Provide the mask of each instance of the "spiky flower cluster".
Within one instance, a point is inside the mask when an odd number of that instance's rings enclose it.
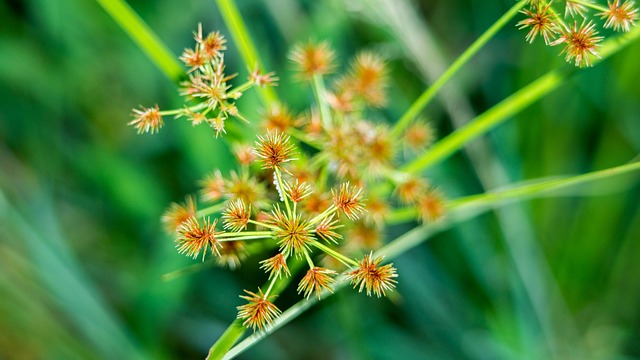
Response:
[[[533,0],[528,3],[528,8],[521,11],[527,18],[517,23],[518,29],[529,29],[525,39],[531,43],[539,36],[543,38],[545,44],[551,46],[564,45],[560,53],[565,55],[565,60],[580,67],[591,66],[594,58],[600,58],[598,53],[600,42],[605,38],[599,35],[596,24],[601,23],[602,29],[612,29],[618,32],[628,32],[639,18],[638,10],[633,0],[607,0],[606,7],[593,0],[565,0],[557,2],[542,0]],[[563,16],[559,14],[558,4],[564,4]]]
[[[188,68],[188,80],[181,82],[180,95],[193,104],[179,109],[160,111],[158,105],[148,108],[133,109],[134,120],[129,123],[140,133],[156,133],[163,125],[163,116],[185,117],[193,126],[205,123],[211,127],[216,137],[226,132],[225,123],[229,118],[233,117],[246,122],[246,118],[242,116],[235,104],[245,91],[254,86],[271,86],[276,85],[278,78],[272,73],[261,73],[258,67],[252,70],[246,82],[236,87],[229,83],[237,74],[225,74],[224,52],[226,48],[226,39],[218,32],[213,32],[203,37],[201,23],[194,35],[196,44],[194,48],[185,49],[180,58]]]
[[[238,316],[247,327],[260,331],[274,322],[281,312],[274,304],[273,287],[278,280],[298,275],[290,267],[291,262],[307,263],[307,269],[297,280],[297,292],[308,298],[332,292],[337,281],[350,281],[354,288],[379,298],[395,288],[397,273],[392,264],[382,264],[382,256],[372,255],[381,243],[387,217],[395,206],[408,207],[425,223],[436,221],[445,215],[443,196],[425,180],[400,171],[397,161],[427,149],[434,138],[434,131],[425,120],[416,120],[402,133],[395,133],[383,123],[371,121],[369,116],[387,102],[387,67],[381,56],[371,52],[362,52],[356,55],[343,74],[339,74],[325,87],[325,76],[337,69],[335,54],[327,42],[309,43],[294,48],[290,57],[297,65],[299,78],[313,86],[317,103],[301,115],[295,115],[282,103],[272,105],[263,114],[261,130],[253,145],[235,144],[232,150],[240,167],[226,175],[216,169],[202,180],[198,201],[189,196],[184,203],[171,205],[162,218],[166,230],[174,235],[178,252],[194,258],[212,253],[219,264],[236,269],[250,252],[255,255],[256,248],[273,250],[259,262],[269,281],[265,287],[241,296],[247,303],[238,307]],[[224,38],[217,32],[203,38],[200,27],[195,35],[197,46],[184,52],[182,59],[189,67],[189,80],[183,84],[183,94],[199,104],[174,112],[178,116],[187,116],[194,124],[202,122],[212,114],[224,117],[235,116],[234,103],[241,91],[252,85],[270,84],[274,76],[251,73],[249,82],[232,90],[227,82],[231,77],[224,75]],[[161,122],[163,113],[156,108],[144,115]],[[314,148],[310,155],[300,150]],[[297,141],[304,142],[305,146],[296,146]],[[217,123],[209,123],[216,129]]]

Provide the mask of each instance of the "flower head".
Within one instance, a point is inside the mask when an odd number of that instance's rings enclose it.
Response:
[[[343,212],[349,219],[354,220],[358,219],[359,215],[365,211],[364,205],[362,199],[362,189],[355,186],[351,186],[348,182],[343,184],[342,184],[338,190],[332,189],[333,200],[334,206]]]
[[[289,199],[295,203],[299,203],[306,198],[313,192],[311,187],[308,183],[304,182],[300,182],[296,179],[294,183],[285,182],[284,187],[284,191],[286,195]]]
[[[333,242],[337,244],[337,240],[343,237],[333,230],[335,230],[342,226],[337,224],[339,220],[333,220],[333,215],[331,215],[322,219],[315,228],[315,232],[317,236],[328,242]]]
[[[237,199],[237,200],[229,202],[228,206],[222,214],[223,224],[224,222],[223,228],[228,229],[235,232],[238,232],[246,228],[250,219],[251,206],[246,206],[242,199]]]
[[[287,162],[294,160],[292,157],[294,153],[294,148],[289,142],[289,137],[285,133],[276,131],[274,132],[269,131],[265,136],[258,136],[258,140],[254,151],[256,155],[262,159],[263,163],[263,168],[277,169],[283,169],[282,165]]]
[[[418,202],[418,210],[421,220],[425,223],[431,223],[439,220],[443,218],[446,211],[444,197],[441,192],[435,189],[428,189],[424,194],[419,197]]]
[[[162,216],[161,220],[165,228],[168,233],[173,233],[177,231],[181,224],[188,220],[188,219],[196,216],[196,207],[194,197],[188,196],[184,203],[180,204],[176,203],[172,203]]]
[[[379,265],[383,258],[379,257],[374,260],[371,252],[369,255],[365,255],[363,259],[358,262],[359,267],[347,274],[354,288],[359,287],[359,292],[365,289],[368,296],[371,296],[372,293],[379,297],[386,294],[386,290],[393,290],[397,281],[393,279],[397,277],[396,270],[391,263],[389,264],[381,266]]]
[[[530,9],[521,10],[521,13],[525,14],[528,18],[519,22],[517,25],[520,30],[531,27],[525,38],[530,44],[534,41],[537,35],[541,35],[548,46],[552,38],[557,34],[559,30],[553,13],[550,9],[550,4],[543,6],[537,4],[533,4]]]
[[[314,291],[319,300],[323,290],[327,290],[333,293],[332,284],[336,282],[332,276],[338,275],[335,271],[329,269],[318,267],[314,267],[309,270],[300,282],[298,286],[298,293],[304,292],[304,296],[308,299]]]
[[[239,296],[249,302],[247,304],[237,307],[238,311],[238,318],[244,320],[243,325],[248,328],[250,327],[255,331],[256,329],[261,330],[266,326],[273,324],[273,321],[280,315],[281,311],[259,290],[259,294],[244,290],[249,295]]]
[[[268,259],[264,260],[260,262],[261,266],[260,268],[269,273],[269,280],[273,277],[278,278],[284,273],[287,277],[291,275],[286,262],[286,258],[281,252],[276,255]]]
[[[599,14],[602,18],[606,18],[604,28],[612,28],[616,31],[622,31],[629,32],[631,25],[635,25],[635,21],[638,20],[638,9],[634,7],[634,1],[628,0],[620,4],[620,0],[615,0],[613,1],[608,1],[608,10],[605,11]]]
[[[565,0],[565,17],[570,16],[574,18],[578,16],[585,17],[585,13],[589,9],[583,3],[592,3],[592,0],[583,0],[579,2],[571,0]]]
[[[207,248],[211,248],[211,252],[219,256],[220,254],[218,248],[221,246],[216,237],[218,234],[215,229],[218,219],[215,219],[212,224],[208,218],[204,219],[202,227],[194,216],[185,221],[181,224],[178,230],[180,236],[178,237],[176,246],[179,253],[195,258],[199,255],[200,251],[203,251],[203,262],[206,254]]]
[[[142,107],[139,109],[133,109],[134,120],[128,123],[128,125],[131,125],[136,129],[139,134],[144,133],[157,133],[163,125],[163,120],[158,105],[150,108],[146,108]]]
[[[332,70],[335,54],[327,42],[314,43],[310,42],[304,45],[298,45],[293,48],[290,55],[291,60],[297,65],[297,69],[302,77],[305,79],[311,79],[315,75],[322,75],[328,73]]]
[[[283,133],[296,124],[293,116],[289,110],[286,106],[280,104],[276,104],[268,109],[268,110],[264,115],[264,124],[265,128],[269,131],[277,131]]]
[[[566,53],[565,60],[570,63],[573,60],[576,66],[591,66],[591,56],[600,58],[596,50],[603,37],[599,36],[595,36],[599,33],[595,30],[595,24],[591,22],[585,23],[578,27],[576,22],[574,22],[573,28],[565,28],[559,38],[550,44],[553,46],[564,43],[565,45],[561,53]]]
[[[385,89],[387,85],[387,73],[384,61],[379,55],[371,52],[361,52],[355,58],[351,65],[351,70],[348,79],[344,84],[350,92],[352,92],[363,99],[369,104],[376,107],[384,105],[386,101]]]
[[[226,185],[225,180],[219,170],[215,170],[212,174],[207,175],[204,180],[200,181],[201,189],[200,194],[203,201],[210,202],[214,202],[220,199],[225,194],[226,190]]]
[[[432,144],[435,138],[435,132],[430,124],[424,121],[416,121],[407,128],[404,134],[403,140],[410,149],[415,151],[419,151],[423,150],[428,147]]]
[[[310,225],[307,221],[302,219],[301,215],[294,213],[292,214],[284,213],[277,204],[272,211],[268,222],[278,228],[275,233],[281,251],[287,258],[293,255],[300,256],[309,248],[309,244],[313,238]]]
[[[276,77],[274,72],[265,73],[261,73],[257,66],[251,73],[249,77],[249,81],[256,85],[261,87],[270,86],[276,86],[279,79],[280,78]]]
[[[246,259],[247,252],[243,241],[225,241],[220,243],[220,247],[219,251],[220,255],[216,259],[217,264],[221,266],[227,266],[231,269],[235,269],[240,266],[242,260]]]

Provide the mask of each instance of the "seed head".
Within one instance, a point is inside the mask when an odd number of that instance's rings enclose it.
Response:
[[[331,201],[326,194],[318,192],[313,192],[307,199],[304,203],[304,210],[309,214],[319,214],[325,210],[331,205]]]
[[[629,32],[631,25],[635,26],[635,21],[638,20],[638,9],[634,7],[634,1],[628,0],[620,4],[620,0],[613,1],[608,1],[608,10],[599,14],[602,18],[606,18],[604,28],[612,28],[616,31],[622,31]]]
[[[233,145],[233,152],[236,157],[238,161],[241,165],[249,165],[255,161],[256,157],[253,151],[253,148],[249,145],[243,144],[238,145]]]
[[[315,229],[316,235],[324,240],[328,242],[332,242],[337,244],[337,240],[342,238],[342,236],[334,231],[342,226],[337,224],[339,220],[333,220],[333,215],[325,218],[319,222]]]
[[[323,41],[319,43],[314,43],[310,42],[305,45],[298,45],[294,47],[290,54],[290,59],[297,65],[297,69],[303,79],[309,80],[313,78],[314,75],[322,75],[328,73],[332,70],[335,55],[328,43]]]
[[[404,135],[404,139],[409,148],[415,151],[421,151],[425,149],[430,146],[433,142],[435,138],[435,132],[432,126],[428,123],[424,121],[416,121],[407,128]]]
[[[342,184],[338,190],[332,189],[333,201],[334,205],[346,215],[349,219],[354,220],[358,219],[359,215],[365,211],[364,205],[362,199],[362,189],[355,186],[351,186],[348,182]]]
[[[258,294],[245,290],[244,291],[249,295],[239,296],[249,302],[247,304],[237,307],[238,311],[238,318],[244,320],[243,325],[248,328],[262,330],[265,326],[272,325],[274,320],[282,313],[269,299],[267,299],[260,289]]]
[[[272,211],[268,222],[278,228],[275,232],[275,236],[278,240],[280,251],[287,257],[294,255],[298,257],[302,256],[309,247],[309,244],[313,238],[310,226],[307,221],[303,220],[300,214],[290,214],[283,213],[277,204]]]
[[[332,284],[336,282],[332,276],[338,275],[335,271],[329,269],[318,267],[314,267],[309,270],[300,282],[297,289],[298,293],[304,292],[304,297],[309,298],[314,291],[319,300],[322,292],[325,289],[333,293]]]
[[[163,121],[162,116],[160,113],[158,105],[150,108],[146,108],[142,107],[139,109],[133,109],[134,120],[127,124],[133,126],[137,130],[138,134],[145,133],[157,133],[163,125]]]
[[[172,203],[162,216],[161,220],[164,226],[165,230],[169,233],[173,233],[177,231],[181,224],[188,220],[188,219],[196,216],[196,207],[194,197],[188,196],[184,203],[180,204],[176,203]]]
[[[361,52],[355,58],[351,65],[351,70],[347,81],[345,85],[348,89],[361,98],[371,106],[379,107],[385,104],[387,99],[385,92],[387,84],[387,73],[384,61],[380,56],[371,52]]]
[[[215,170],[212,174],[210,174],[204,179],[200,182],[201,188],[200,194],[203,201],[208,202],[214,202],[220,199],[226,192],[226,183],[219,170]]]
[[[191,217],[186,221],[182,223],[178,229],[179,235],[176,246],[179,253],[195,258],[199,255],[200,251],[203,250],[203,262],[207,251],[207,247],[211,248],[211,252],[219,256],[220,254],[218,248],[220,245],[216,237],[217,233],[215,229],[218,220],[216,218],[212,224],[209,218],[203,219],[203,227],[199,224],[195,217]]]
[[[276,77],[274,72],[264,73],[260,73],[259,69],[257,66],[251,73],[248,80],[257,86],[261,87],[272,86],[276,86],[280,78]]]
[[[226,40],[223,35],[218,32],[213,32],[208,34],[206,38],[203,38],[202,31],[202,26],[199,22],[198,27],[198,31],[194,34],[194,38],[198,44],[201,52],[207,59],[211,60],[219,57],[222,55],[222,51],[226,50]]]
[[[382,235],[380,226],[376,226],[365,221],[360,220],[351,224],[345,237],[348,241],[345,245],[350,249],[354,250],[359,252],[363,250],[371,250],[379,248],[382,243]]]
[[[284,273],[287,278],[291,275],[286,262],[286,258],[281,252],[276,255],[268,259],[261,261],[260,264],[262,264],[260,268],[269,274],[269,281],[274,276],[277,280]]]
[[[519,11],[529,17],[519,22],[517,25],[520,30],[531,27],[525,38],[530,44],[534,41],[537,35],[539,35],[543,37],[545,44],[549,45],[551,40],[559,31],[553,12],[550,9],[550,3],[543,6],[538,4],[533,4],[530,9],[526,9]]]
[[[428,189],[428,185],[427,181],[421,178],[415,177],[409,177],[399,184],[398,184],[396,189],[396,193],[400,201],[405,204],[415,204],[418,200],[421,195]]]
[[[277,131],[283,133],[287,131],[290,127],[295,126],[295,121],[293,116],[287,107],[283,105],[277,104],[268,109],[268,110],[264,115],[264,124],[265,128],[269,131]]]
[[[217,264],[221,266],[228,266],[231,270],[235,269],[240,266],[241,262],[246,258],[247,252],[243,241],[225,241],[220,243],[220,248],[219,250],[220,256],[216,258]]]
[[[359,266],[357,269],[352,271],[347,274],[354,288],[359,287],[359,293],[364,289],[369,297],[373,292],[377,297],[386,296],[386,291],[388,290],[392,291],[395,286],[396,280],[393,279],[397,277],[396,270],[391,263],[380,267],[379,265],[383,258],[379,257],[374,260],[372,257],[372,252],[368,255],[365,255],[363,259],[358,262]]]
[[[196,50],[187,48],[179,58],[184,62],[186,66],[190,67],[188,73],[190,73],[205,65],[206,61],[205,57],[201,53],[198,46],[194,49]]]
[[[250,219],[251,206],[246,206],[242,199],[237,199],[237,200],[229,202],[228,206],[222,214],[223,224],[224,222],[223,228],[228,229],[234,232],[239,232],[246,228]]]
[[[599,33],[595,29],[595,25],[593,22],[583,23],[579,28],[575,21],[572,29],[566,27],[562,32],[562,36],[550,44],[553,46],[564,43],[565,45],[561,53],[566,53],[565,60],[568,62],[574,61],[575,65],[580,67],[585,66],[591,66],[591,56],[600,58],[596,50],[599,46],[599,42],[604,38],[600,36],[595,36]]]
[[[305,182],[300,182],[296,179],[294,184],[285,181],[284,187],[284,191],[287,196],[291,201],[295,203],[299,203],[310,195],[313,191],[310,185]]]
[[[294,151],[293,147],[289,142],[289,137],[285,133],[276,131],[274,132],[269,131],[265,136],[258,136],[258,140],[254,151],[256,155],[262,159],[263,163],[263,168],[276,169],[276,168],[283,169],[283,164],[295,159],[293,157]]]
[[[569,0],[565,0],[565,18],[569,16],[574,18],[578,16],[585,17],[585,14],[589,9],[584,5],[575,1]],[[592,3],[592,0],[582,0],[583,3]]]

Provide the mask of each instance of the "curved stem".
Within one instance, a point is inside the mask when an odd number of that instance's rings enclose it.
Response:
[[[394,126],[391,132],[392,136],[398,137],[401,133],[419,114],[431,101],[443,86],[490,40],[494,37],[496,33],[510,21],[527,2],[527,0],[522,0],[517,3],[502,16],[473,43],[465,50],[437,80],[420,95],[420,96],[402,116]]]

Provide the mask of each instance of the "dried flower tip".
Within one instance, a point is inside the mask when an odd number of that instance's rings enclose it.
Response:
[[[335,206],[345,214],[349,219],[354,220],[358,219],[360,213],[363,213],[365,210],[362,198],[362,189],[355,186],[351,186],[348,182],[341,185],[338,191],[332,189],[333,202]]]
[[[357,269],[352,271],[347,274],[354,288],[359,287],[359,292],[365,289],[368,296],[370,296],[373,292],[377,297],[386,296],[386,290],[392,291],[395,286],[396,280],[393,279],[397,277],[396,270],[391,263],[380,267],[379,265],[383,258],[379,257],[374,260],[372,257],[372,252],[369,255],[365,255],[363,259],[357,263],[360,265]]]
[[[183,204],[172,203],[162,216],[161,220],[164,226],[165,230],[169,233],[173,233],[177,231],[181,224],[188,220],[188,219],[196,216],[196,211],[197,211],[194,198],[192,196],[188,196]]]
[[[412,150],[417,151],[423,150],[430,146],[433,142],[435,138],[435,132],[432,126],[428,123],[424,121],[416,121],[408,127],[404,134],[404,138],[405,142]]]
[[[590,56],[600,58],[596,50],[603,37],[599,36],[595,36],[599,33],[595,30],[595,24],[590,22],[585,25],[584,22],[579,28],[575,21],[572,29],[566,28],[565,29],[560,37],[549,45],[553,46],[564,43],[565,45],[561,53],[566,53],[565,59],[568,63],[574,60],[575,66],[592,66]]]
[[[635,21],[638,20],[638,9],[634,7],[634,1],[628,0],[621,4],[619,0],[608,1],[608,10],[605,11],[599,14],[602,18],[606,18],[604,28],[612,28],[616,31],[622,31],[629,32],[631,25],[635,26]]]
[[[263,87],[268,86],[276,86],[279,78],[275,76],[275,72],[271,72],[263,74],[261,74],[257,66],[251,73],[249,77],[249,81],[257,86]]]
[[[418,200],[421,194],[422,194],[427,190],[428,186],[427,181],[421,178],[413,177],[409,177],[401,183],[397,185],[396,193],[400,201],[405,204],[415,204]]]
[[[302,78],[309,80],[315,75],[322,75],[328,73],[332,70],[335,56],[333,51],[330,47],[328,43],[323,41],[319,43],[314,43],[310,42],[305,45],[298,45],[294,47],[290,54],[290,59],[296,63],[298,72],[299,72]]]
[[[224,225],[223,228],[228,229],[234,232],[238,232],[246,228],[250,219],[251,206],[246,206],[242,199],[238,199],[235,201],[231,201],[228,205],[224,212],[222,213],[222,217]]]
[[[256,157],[253,151],[253,148],[249,145],[243,144],[241,145],[234,145],[233,150],[234,154],[241,165],[249,165],[255,161]]]
[[[304,292],[304,297],[308,299],[314,291],[319,300],[320,299],[323,289],[333,293],[332,284],[336,282],[332,276],[338,275],[335,271],[329,269],[318,267],[314,267],[309,270],[300,282],[297,289],[298,293]]]
[[[282,132],[274,131],[276,132],[269,132],[264,136],[258,136],[258,140],[256,143],[255,154],[263,160],[263,168],[267,168],[274,169],[278,168],[283,169],[282,165],[286,162],[293,160],[292,156],[294,152],[293,146],[289,142],[289,136]]]
[[[247,253],[244,243],[241,241],[226,241],[220,243],[221,246],[219,251],[220,255],[216,260],[217,264],[221,266],[226,266],[233,270],[240,266],[242,260],[246,259]]]
[[[226,133],[224,123],[226,119],[226,118],[220,115],[219,115],[212,119],[207,119],[207,121],[214,131],[216,139],[222,133]]]
[[[217,222],[216,218],[212,224],[208,218],[204,219],[203,227],[199,224],[195,217],[192,217],[180,225],[178,231],[180,235],[176,245],[179,253],[195,258],[199,255],[200,251],[203,250],[203,262],[206,254],[207,247],[211,248],[211,252],[219,256],[220,255],[218,248],[220,245],[216,237],[217,233],[215,229]]]
[[[187,73],[190,73],[205,65],[206,60],[204,56],[200,52],[197,46],[195,50],[187,48],[180,57],[180,60],[184,62],[186,66],[190,67]]]
[[[247,304],[237,307],[238,311],[238,318],[244,320],[243,325],[248,328],[262,330],[265,326],[272,325],[274,321],[282,312],[270,301],[265,296],[260,289],[258,294],[245,290],[244,290],[249,296],[239,296],[249,302]]]
[[[142,107],[139,109],[133,109],[134,120],[128,123],[128,125],[131,125],[137,130],[138,134],[145,133],[157,133],[163,125],[163,120],[157,104],[155,107],[147,108]]]
[[[313,239],[311,228],[307,221],[303,220],[300,214],[287,214],[283,213],[277,204],[272,211],[268,222],[278,228],[275,232],[275,236],[278,240],[280,252],[287,257],[294,255],[300,257],[309,248],[309,244]]]
[[[518,29],[520,30],[531,27],[525,38],[530,44],[534,41],[537,35],[539,35],[543,37],[545,44],[549,45],[551,40],[559,31],[553,11],[550,11],[550,4],[543,6],[536,4],[529,9],[520,10],[521,13],[525,14],[528,18],[517,23]]]
[[[333,231],[343,226],[341,225],[336,225],[338,222],[338,220],[333,220],[333,215],[325,218],[321,220],[315,228],[315,232],[319,237],[328,242],[333,242],[337,244],[337,240],[343,237],[335,231]]]
[[[431,223],[439,220],[443,218],[445,214],[446,210],[444,197],[441,192],[435,189],[430,189],[423,195],[418,199],[418,210],[421,220],[425,223]]]
[[[215,172],[209,175],[203,180],[200,183],[202,188],[200,192],[203,201],[208,202],[214,202],[220,199],[225,193],[226,183],[219,170],[215,170]]]
[[[565,17],[569,16],[574,17],[580,16],[584,18],[585,14],[588,10],[587,6],[584,5],[584,3],[592,3],[592,0],[581,0],[581,2],[578,2],[570,0],[565,0]]]
[[[305,182],[300,182],[296,179],[294,184],[288,183],[290,182],[285,182],[284,187],[285,192],[288,197],[295,203],[299,203],[310,195],[313,191],[310,185]]]
[[[277,279],[284,273],[287,278],[291,275],[286,262],[286,257],[281,253],[279,253],[273,257],[267,259],[260,262],[261,266],[259,267],[269,274],[269,281],[273,277]]]
[[[287,107],[283,105],[278,104],[269,108],[267,112],[264,115],[264,127],[269,131],[278,131],[283,133],[291,127],[295,125],[295,121],[293,116]]]

